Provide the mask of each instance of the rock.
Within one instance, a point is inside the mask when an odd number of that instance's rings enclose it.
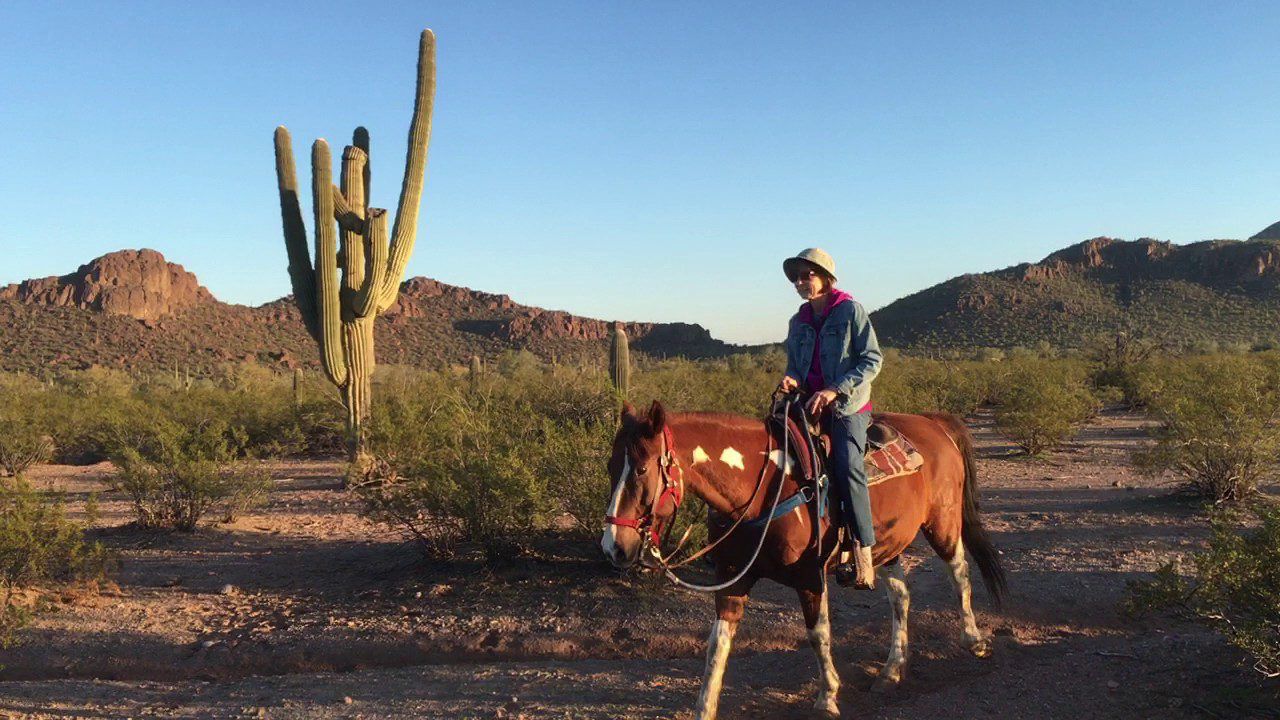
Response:
[[[232,595],[236,593],[237,589],[234,585],[230,584],[224,584],[220,590],[220,594],[225,595]]]
[[[348,696],[344,696],[343,699],[343,703],[348,705],[353,704],[354,701],[352,697]]]
[[[210,292],[200,285],[195,275],[176,264],[167,262],[159,252],[148,249],[111,252],[91,261],[69,275],[32,279],[0,288],[0,299],[12,299],[23,303],[89,309],[111,314],[126,315],[152,325],[161,319],[187,308],[216,301]]]

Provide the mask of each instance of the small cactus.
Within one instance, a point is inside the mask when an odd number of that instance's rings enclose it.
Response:
[[[481,359],[477,356],[473,355],[470,359],[468,373],[469,387],[471,392],[474,393],[478,391],[481,378],[483,374],[483,365]]]
[[[300,368],[295,368],[293,372],[292,390],[293,392],[293,402],[295,409],[302,407],[302,388],[303,370]]]
[[[630,374],[629,349],[627,337],[624,328],[620,324],[615,327],[612,337],[610,354],[609,373],[611,383],[621,399],[625,401],[628,395]]]

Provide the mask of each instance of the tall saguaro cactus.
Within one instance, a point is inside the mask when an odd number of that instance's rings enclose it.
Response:
[[[427,158],[435,84],[435,38],[431,30],[423,30],[420,38],[415,98],[404,174],[394,226],[389,237],[387,211],[369,206],[369,136],[364,127],[357,127],[341,158],[340,187],[333,184],[330,151],[327,141],[318,138],[312,145],[312,196],[315,230],[315,260],[312,266],[305,224],[302,217],[290,135],[282,125],[275,132],[276,167],[284,233],[294,297],[307,328],[319,346],[325,375],[343,392],[349,457],[356,468],[362,468],[366,459],[364,425],[370,411],[371,379],[375,364],[373,319],[395,302],[415,238]]]
[[[627,337],[624,329],[620,324],[615,327],[611,341],[609,371],[611,383],[621,399],[624,401],[628,398],[630,374],[629,349]]]

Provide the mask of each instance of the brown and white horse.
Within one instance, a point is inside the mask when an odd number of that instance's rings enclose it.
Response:
[[[627,569],[660,540],[663,526],[670,523],[685,492],[698,496],[711,508],[708,533],[714,542],[741,517],[753,519],[770,513],[781,480],[780,498],[789,497],[800,489],[779,449],[766,454],[769,441],[764,423],[757,419],[710,413],[669,414],[655,401],[645,416],[628,406],[624,409],[608,466],[613,485],[602,542],[604,552],[615,566]],[[909,595],[899,556],[920,531],[949,568],[960,606],[964,644],[977,657],[989,656],[992,643],[979,632],[971,606],[966,549],[977,563],[986,586],[998,604],[1006,591],[1003,569],[979,519],[972,438],[961,420],[945,413],[923,415],[881,414],[875,416],[904,434],[926,459],[922,470],[871,486],[871,498],[877,542],[873,550],[879,581],[885,586],[892,608],[892,639],[888,658],[875,684],[883,690],[901,681],[908,655],[907,619]],[[811,511],[804,506],[773,519],[757,557],[739,580],[715,593],[716,618],[710,633],[703,686],[698,702],[698,718],[714,719],[731,643],[753,584],[765,577],[797,590],[811,645],[819,658],[821,690],[814,708],[829,716],[838,717],[839,676],[833,664],[824,571],[831,571],[837,530],[824,519],[819,524],[824,558],[819,558]],[[717,584],[734,579],[750,561],[760,539],[760,529],[740,525],[712,550]]]

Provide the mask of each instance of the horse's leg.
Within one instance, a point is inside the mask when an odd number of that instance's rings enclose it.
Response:
[[[716,595],[717,618],[713,623],[708,641],[705,672],[702,690],[698,700],[697,713],[698,720],[712,720],[716,717],[723,678],[734,634],[744,611],[747,598],[745,594],[731,596],[719,591]]]
[[[831,637],[827,594],[820,589],[816,591],[804,589],[797,589],[808,632],[809,642],[817,656],[821,678],[822,687],[815,705],[815,710],[831,718],[838,718],[840,714],[837,702],[840,680],[831,656]]]
[[[892,610],[892,636],[889,656],[872,688],[875,691],[882,692],[891,688],[901,681],[909,654],[908,645],[908,614],[910,602],[910,595],[905,579],[905,574],[899,557],[886,564],[877,568],[879,579],[884,585]]]
[[[977,657],[982,658],[990,656],[992,651],[990,640],[983,637],[978,629],[971,604],[971,588],[968,564],[966,559],[963,541],[957,537],[950,557],[943,553],[939,553],[946,561],[959,602],[962,622],[962,635],[965,646]]]

